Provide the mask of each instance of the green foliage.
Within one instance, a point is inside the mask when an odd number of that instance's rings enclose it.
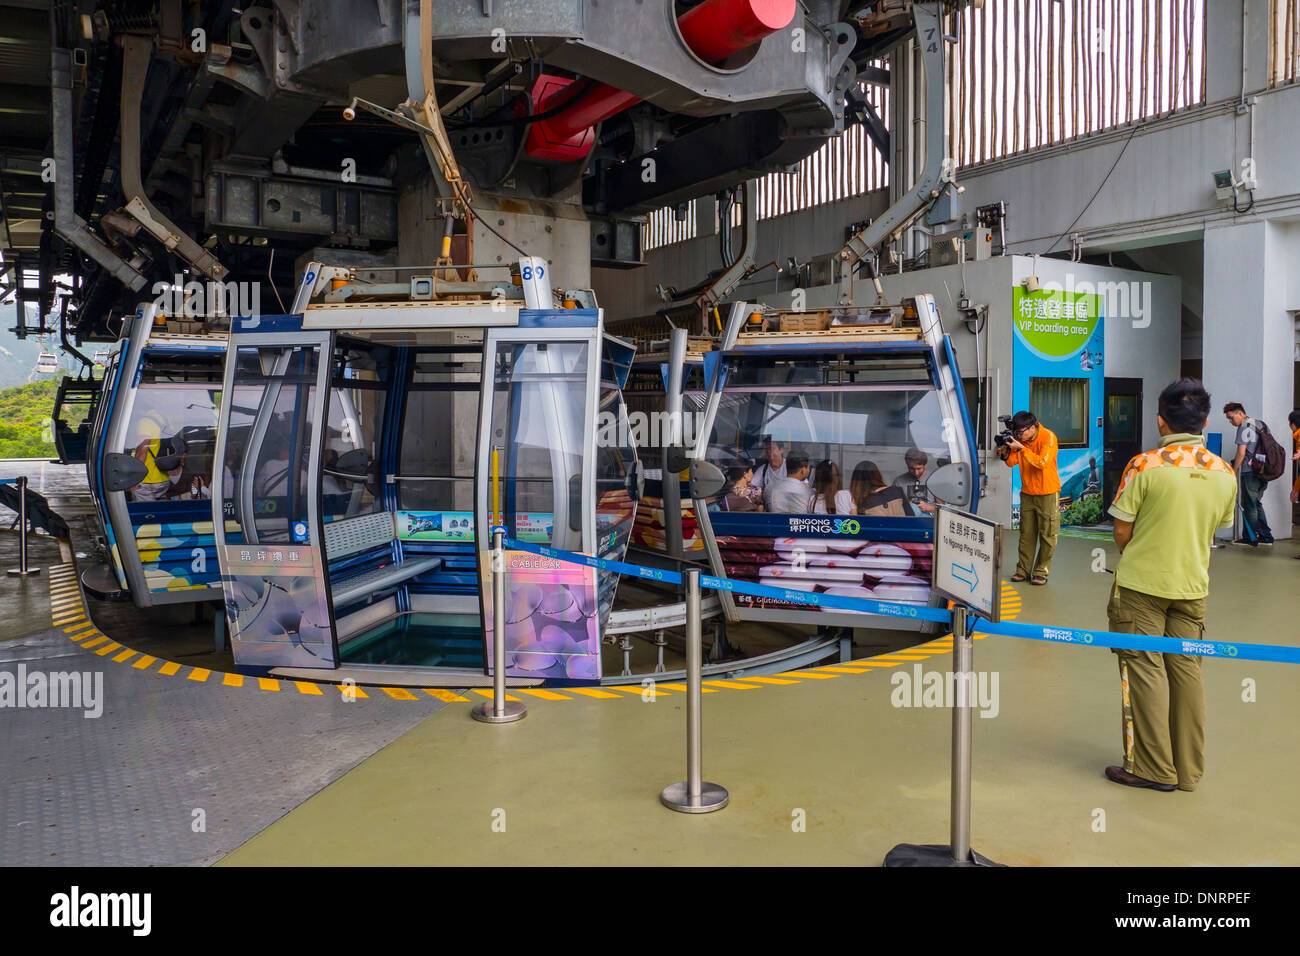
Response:
[[[56,452],[48,422],[52,414],[58,386],[58,378],[53,378],[0,390],[0,458],[46,458],[55,456]]]
[[[1094,494],[1074,501],[1061,513],[1061,525],[1089,525],[1098,523],[1103,520],[1102,496]]]

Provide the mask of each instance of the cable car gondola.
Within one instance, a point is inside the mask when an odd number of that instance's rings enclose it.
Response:
[[[145,302],[124,324],[120,347],[109,356],[91,436],[88,469],[89,486],[103,530],[111,573],[106,578],[93,567],[82,578],[88,592],[104,600],[128,597],[139,607],[220,600],[222,596],[213,541],[210,505],[217,412],[221,399],[221,377],[227,337],[225,332],[201,335],[169,333],[157,319],[157,305]]]
[[[289,315],[232,319],[217,440],[212,509],[233,657],[240,671],[285,676],[328,669],[356,675],[418,668],[426,682],[481,681],[493,639],[504,630],[509,675],[535,681],[592,681],[600,678],[602,630],[613,602],[618,574],[555,561],[521,550],[507,552],[507,620],[493,622],[488,587],[491,527],[523,542],[618,559],[631,535],[639,489],[635,451],[596,437],[602,415],[625,421],[621,392],[634,350],[603,333],[603,316],[589,293],[564,293],[587,307],[557,308],[543,259],[525,258],[516,267],[521,282],[458,282],[442,296],[410,295],[438,284],[432,276],[374,286],[354,281],[347,269],[309,264]]]
[[[839,315],[784,312],[736,303],[719,342],[693,353],[681,348],[662,378],[682,390],[676,407],[704,411],[688,454],[728,472],[734,484],[717,496],[691,500],[686,482],[681,487],[679,559],[705,562],[715,575],[784,589],[919,605],[937,603],[930,590],[934,506],[940,501],[973,511],[977,508],[975,442],[954,351],[942,328],[933,297],[922,294],[899,305]],[[915,628],[915,621],[720,591],[728,621],[755,620],[833,627]],[[673,555],[671,508],[664,504],[664,528],[638,525],[637,543]],[[777,499],[744,487],[744,474],[754,474],[757,485],[786,481],[791,462],[808,470],[803,484],[791,481]],[[925,463],[921,476],[913,475],[912,462]]]

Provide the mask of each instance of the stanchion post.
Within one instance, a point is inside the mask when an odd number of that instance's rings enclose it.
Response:
[[[997,865],[971,848],[971,818],[972,738],[976,680],[973,665],[973,641],[972,614],[982,614],[995,623],[1000,618],[1000,577],[1001,529],[997,524],[974,515],[940,506],[935,515],[935,548],[932,561],[932,587],[935,593],[950,600],[953,648],[952,678],[954,685],[951,732],[950,844],[946,845],[898,844],[885,855],[885,867],[956,867]]]
[[[26,476],[20,476],[17,480],[17,485],[19,497],[19,505],[18,509],[20,532],[20,567],[8,569],[7,575],[21,577],[39,574],[40,568],[32,568],[28,566],[28,547],[27,488],[28,480]]]
[[[973,638],[968,627],[967,608],[958,604],[953,610],[953,667],[955,690],[952,723],[951,816],[951,843],[953,859],[959,864],[970,861],[972,719],[973,713],[972,689],[974,685],[973,660]]]
[[[670,809],[686,813],[706,813],[724,808],[730,799],[725,787],[703,780],[702,763],[702,624],[700,574],[698,569],[692,568],[683,572],[686,587],[687,717],[687,780],[670,786],[661,791],[661,802]]]
[[[506,687],[506,620],[504,531],[498,528],[493,530],[493,546],[490,560],[493,615],[492,619],[493,635],[493,698],[491,702],[484,701],[471,710],[471,716],[476,720],[487,723],[508,723],[520,720],[528,714],[525,705],[521,702],[507,700]]]

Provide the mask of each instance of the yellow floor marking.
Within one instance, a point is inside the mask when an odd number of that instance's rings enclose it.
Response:
[[[639,696],[646,692],[647,688],[640,685],[614,685],[607,688],[612,691],[620,691]],[[657,683],[652,684],[653,690],[656,695],[671,696],[671,693],[661,690],[665,685]]]
[[[736,679],[755,682],[766,684],[785,685],[798,684],[799,681],[762,676],[743,676]]]
[[[80,634],[77,632],[84,632],[95,628],[94,621],[89,621],[79,622],[69,627],[63,628],[64,632],[70,635],[73,640],[77,639],[80,636],[85,636],[85,634]]]
[[[222,683],[227,686],[242,687],[244,680],[243,675],[231,673],[225,673],[222,679]]]
[[[279,692],[281,688],[280,683],[277,679],[264,677],[257,678],[260,690]]]
[[[687,684],[675,683],[662,683],[655,685],[659,688],[667,688],[672,690],[687,691],[688,689]],[[701,686],[701,693],[716,693],[720,691],[712,688]]]
[[[732,689],[760,689],[747,684],[738,683],[733,681],[721,680],[710,680],[702,682],[704,685]]]
[[[158,659],[149,655],[142,655],[132,666],[137,669],[143,669],[148,667]]]
[[[166,662],[160,668],[158,673],[167,676],[175,675],[179,670],[181,666],[179,663],[173,662]]]
[[[785,672],[779,672],[777,676],[799,678],[806,677],[814,679],[833,679],[835,675],[827,674],[819,674],[813,671],[801,670],[803,671]]]
[[[107,641],[107,638],[101,635],[99,635],[90,640],[86,641],[80,645],[84,648],[92,648],[103,642]]]
[[[121,645],[115,642],[110,642],[110,643],[95,651],[96,655],[105,656],[110,653],[121,648]]]
[[[60,588],[52,588],[50,594],[52,599],[64,600],[81,597],[81,593],[78,587],[72,586]]]
[[[136,655],[137,651],[126,649],[112,658],[114,662],[123,662]]]
[[[56,626],[61,627],[85,620],[87,619],[84,613],[78,613],[73,615],[53,618],[51,623]]]
[[[546,700],[570,700],[573,698],[544,689],[520,689],[519,693],[523,693]]]
[[[593,698],[602,699],[614,699],[619,698],[619,695],[608,691],[596,688],[569,688],[570,692]]]
[[[79,596],[69,596],[69,597],[51,601],[51,608],[52,612],[56,612],[68,609],[73,607],[78,608],[84,608],[83,603]]]
[[[857,674],[863,672],[859,669],[841,666],[825,666],[816,669],[820,673],[829,672],[832,674]]]
[[[322,695],[323,693],[319,686],[313,683],[304,681],[293,681],[300,693],[307,695]]]
[[[382,690],[391,698],[397,700],[417,700],[418,698],[408,690],[401,688],[383,687]]]
[[[345,699],[368,699],[369,695],[360,686],[339,684],[338,687],[341,693],[341,697]]]
[[[477,694],[490,700],[494,700],[494,692],[490,690],[474,689],[472,692]],[[518,702],[519,698],[512,696],[507,691],[506,698],[507,702]]]
[[[211,673],[209,669],[194,667],[187,677],[188,679],[203,682],[207,680]]]
[[[464,697],[453,692],[440,688],[425,688],[425,693],[438,699],[448,702],[467,702],[469,698]]]

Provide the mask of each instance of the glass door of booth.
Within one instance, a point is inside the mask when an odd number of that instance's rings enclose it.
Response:
[[[525,549],[531,544],[593,555],[596,543],[596,428],[599,346],[598,325],[594,314],[591,328],[527,328],[490,330],[485,338],[479,437],[476,466],[476,535],[486,659],[490,674],[498,622],[494,621],[490,563],[493,528],[500,527],[522,546],[506,550],[506,662],[509,675],[590,682],[601,676],[596,577],[594,568],[556,560]]]
[[[336,668],[338,654],[324,578],[319,470],[330,355],[330,333],[233,333],[227,356],[213,479],[214,528],[232,649],[236,664],[254,668],[285,666]]]

